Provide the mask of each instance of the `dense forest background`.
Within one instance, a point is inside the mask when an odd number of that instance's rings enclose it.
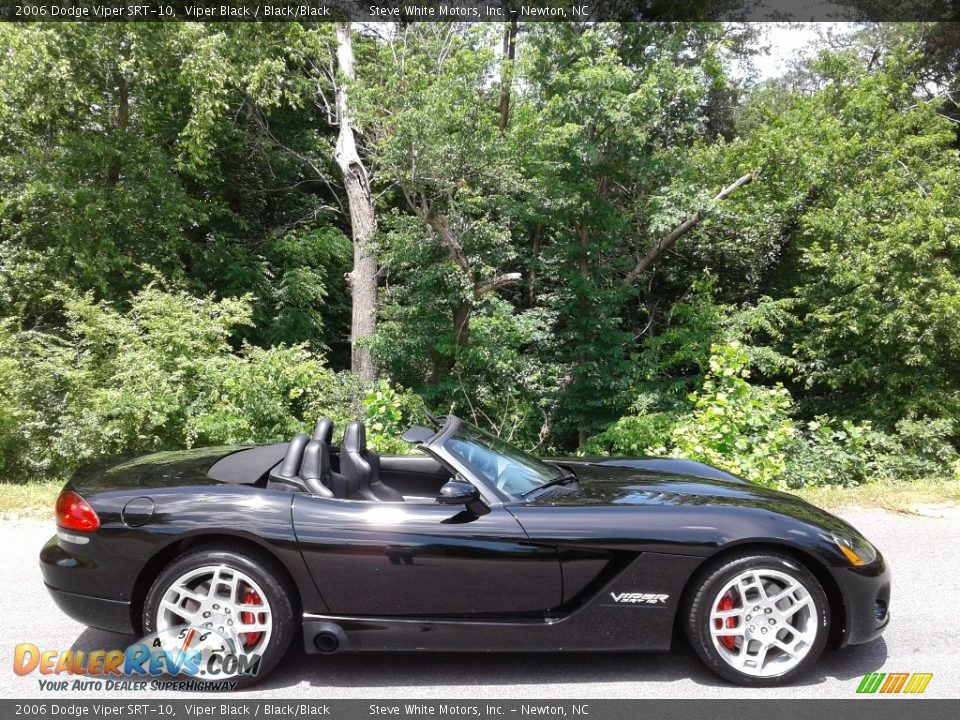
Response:
[[[878,24],[826,40],[783,77],[756,82],[748,70],[762,43],[756,26],[712,24],[387,24],[348,29],[331,24],[0,25],[0,476],[7,481],[62,477],[94,457],[117,452],[285,439],[326,413],[338,422],[364,417],[380,450],[398,450],[397,432],[423,408],[458,414],[538,453],[672,454],[702,459],[760,482],[788,487],[958,475],[960,401],[960,31],[949,24]]]

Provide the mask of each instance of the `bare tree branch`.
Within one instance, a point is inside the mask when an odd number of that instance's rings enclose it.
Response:
[[[632,284],[664,255],[675,244],[677,240],[691,231],[701,222],[706,211],[715,204],[723,200],[739,189],[751,183],[759,173],[758,169],[739,178],[731,184],[723,188],[711,201],[707,207],[701,210],[681,223],[659,241],[650,252],[645,255],[625,278],[626,284]]]
[[[573,378],[572,371],[568,371],[563,377],[558,385],[556,393],[548,409],[540,411],[545,419],[538,433],[538,441],[533,450],[539,448],[548,438],[552,430],[554,416],[559,406],[565,392],[572,382]]]
[[[448,217],[436,214],[423,200],[421,211],[424,222],[438,235],[441,242],[447,250],[454,263],[469,275],[470,267],[456,234],[451,230]]]
[[[518,282],[523,278],[520,272],[513,272],[499,275],[491,279],[476,283],[474,290],[476,297],[482,295],[497,289],[506,285]]]

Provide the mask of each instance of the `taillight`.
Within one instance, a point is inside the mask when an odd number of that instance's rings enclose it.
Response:
[[[99,526],[99,519],[95,512],[88,502],[75,492],[66,490],[59,495],[56,504],[56,519],[57,525],[66,529],[81,531],[89,531],[96,530]]]

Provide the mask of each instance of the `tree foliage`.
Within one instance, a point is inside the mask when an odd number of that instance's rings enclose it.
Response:
[[[209,445],[231,445],[282,440],[311,429],[317,417],[331,416],[340,430],[357,418],[368,421],[370,445],[381,450],[402,451],[398,436],[402,426],[418,420],[422,406],[418,399],[383,382],[373,387],[347,372],[330,370],[325,358],[304,345],[263,348],[243,343],[237,351],[232,346],[242,328],[249,326],[254,313],[249,297],[218,300],[162,290],[152,284],[132,297],[125,312],[88,294],[71,298],[65,304],[66,328],[58,334],[0,332],[4,374],[0,389],[1,467],[9,477],[61,476],[72,468],[102,456],[138,451]]]
[[[433,23],[368,26],[354,30],[355,80],[337,72],[334,27],[323,24],[72,24],[0,25],[0,451],[2,477],[62,476],[84,461],[106,453],[279,439],[306,427],[317,414],[369,419],[379,446],[398,451],[397,430],[425,406],[457,413],[527,448],[559,453],[675,453],[697,458],[769,484],[852,483],[953,472],[960,424],[960,148],[956,99],[960,53],[949,25],[877,24],[822,44],[782,77],[755,84],[730,69],[756,51],[755,26],[726,24],[521,23],[503,55],[503,25]],[[349,93],[356,146],[368,173],[378,230],[368,243],[377,260],[377,333],[368,340],[382,379],[363,383],[350,375],[351,224],[343,176],[335,161],[338,89]]]

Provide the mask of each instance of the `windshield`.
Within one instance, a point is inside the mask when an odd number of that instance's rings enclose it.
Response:
[[[561,476],[562,471],[513,447],[495,436],[465,423],[461,423],[455,433],[445,441],[444,446],[448,452],[474,472],[502,491],[517,496],[528,493]]]

